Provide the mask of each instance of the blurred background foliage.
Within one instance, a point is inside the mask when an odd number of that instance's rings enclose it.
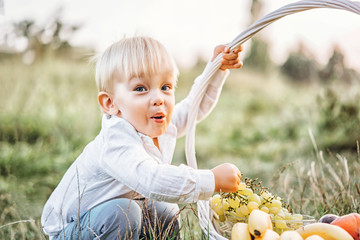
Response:
[[[347,161],[347,171],[340,172],[340,176],[351,175],[348,182],[349,198],[358,198],[359,172],[360,157],[357,143],[360,131],[360,116],[359,73],[346,67],[340,48],[334,47],[333,54],[326,65],[322,66],[307,52],[306,47],[300,43],[297,52],[290,53],[286,61],[279,66],[271,61],[266,40],[256,36],[252,41],[242,69],[233,71],[226,83],[218,104],[212,114],[197,127],[196,146],[199,168],[211,168],[222,162],[231,162],[237,165],[246,177],[259,178],[276,193],[283,194],[293,206],[306,213],[321,214],[335,206],[338,213],[357,210],[353,205],[337,205],[329,203],[323,205],[323,195],[319,196],[319,201],[303,204],[304,196],[314,199],[314,191],[304,192],[307,184],[300,185],[310,179],[308,171],[311,167],[311,162],[327,161],[336,165],[340,159],[337,154]],[[39,223],[42,207],[70,164],[76,159],[87,143],[96,136],[100,128],[101,114],[97,105],[93,63],[89,63],[89,57],[94,54],[94,50],[70,45],[69,40],[82,26],[62,23],[60,11],[43,26],[29,20],[14,23],[0,37],[0,209],[0,239],[45,239]],[[176,94],[177,102],[185,97],[191,87],[193,79],[202,72],[206,62],[201,58],[192,69],[182,69]],[[184,139],[180,139],[174,158],[174,164],[185,163],[184,148]],[[252,11],[254,19],[261,10],[261,2],[253,0]],[[321,171],[327,181],[333,182],[333,175]],[[14,49],[13,41],[22,42],[22,49]],[[29,221],[9,226],[5,224],[23,220]],[[293,190],[301,195],[292,198]],[[335,192],[330,200],[337,202]]]

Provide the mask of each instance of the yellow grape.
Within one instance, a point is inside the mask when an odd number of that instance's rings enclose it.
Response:
[[[240,203],[240,199],[237,197],[234,198],[236,199],[228,199],[228,200],[230,207],[234,208],[235,209],[239,207]]]
[[[224,222],[226,219],[224,215],[219,215],[219,220],[220,222]]]
[[[280,211],[280,209],[276,207],[270,207],[269,210],[269,212],[275,215]]]
[[[247,186],[246,185],[244,182],[240,182],[238,189],[238,190],[242,191],[242,190],[246,189]]]
[[[216,214],[220,216],[220,215],[224,215],[224,209],[222,205],[220,204],[218,204],[216,205],[214,211],[215,209]]]
[[[302,220],[303,218],[304,217],[300,214],[293,214],[293,219],[298,220]]]
[[[285,219],[285,214],[282,209],[280,209],[277,214],[277,216],[282,217],[280,218]]]
[[[288,227],[287,226],[285,220],[276,220],[275,223],[275,227],[280,229],[284,229]]]
[[[280,200],[276,199],[275,199],[271,201],[271,207],[275,207],[281,209],[282,208],[282,204]]]
[[[246,205],[241,205],[240,208],[239,208],[242,215],[246,216],[250,213],[249,210]]]
[[[222,198],[220,194],[215,194],[212,198],[211,202],[213,206],[214,205],[219,204],[220,203]]]
[[[274,215],[272,219],[277,220],[284,220],[281,216],[277,215]]]
[[[249,197],[253,195],[253,193],[252,189],[248,188],[243,189],[245,190],[240,191],[242,195],[248,196]]]
[[[230,206],[229,202],[225,199],[224,200],[222,204],[225,211],[228,211]]]
[[[235,211],[236,215],[236,217],[240,217],[239,218],[245,217],[241,210],[241,208],[237,208]]]
[[[288,209],[283,207],[282,209],[284,213],[288,213],[290,211]]]
[[[272,194],[267,191],[263,191],[261,194],[261,197],[265,200],[267,200],[271,198],[272,196]]]
[[[261,200],[260,196],[255,193],[251,196],[250,196],[249,200],[252,201],[256,202],[257,203],[259,204],[257,205],[261,205]]]
[[[253,210],[258,209],[259,205],[257,202],[251,201],[247,204],[247,209],[248,207],[250,214]]]
[[[287,212],[283,213],[285,214],[285,218],[286,220],[290,220],[294,218],[293,217],[291,213]]]
[[[265,206],[263,206],[259,209],[262,211],[266,213],[269,213],[269,209]]]

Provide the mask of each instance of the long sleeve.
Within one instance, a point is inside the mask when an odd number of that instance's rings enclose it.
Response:
[[[216,104],[218,100],[224,83],[226,79],[229,74],[229,70],[224,71],[218,70],[213,76],[209,85],[206,90],[205,94],[201,102],[197,118],[198,123],[211,113]],[[173,114],[173,118],[172,120],[178,130],[178,137],[185,135],[186,131],[188,114],[189,110],[199,88],[203,75],[196,78],[192,87],[189,93],[186,98],[181,101],[175,106],[175,110]]]
[[[189,203],[201,200],[208,199],[212,194],[214,190],[214,177],[211,170],[196,170],[185,165],[175,166],[161,163],[159,159],[157,160],[146,151],[144,147],[141,139],[134,128],[127,122],[123,120],[121,121],[112,121],[116,124],[109,125],[104,135],[104,146],[100,156],[100,164],[105,172],[123,184],[146,197],[157,200],[162,201],[182,203]],[[155,149],[156,147],[152,144]]]

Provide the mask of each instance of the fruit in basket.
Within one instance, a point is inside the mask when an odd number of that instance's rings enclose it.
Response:
[[[278,232],[279,234],[287,230],[294,230],[303,225],[302,215],[293,213],[293,212],[279,196],[274,195],[261,185],[261,182],[248,178],[243,178],[239,185],[238,191],[233,193],[225,193],[215,194],[210,201],[211,208],[216,214],[220,222],[234,223],[239,222],[248,222],[249,215],[255,210],[260,210],[265,213],[268,213],[273,223],[274,231]]]
[[[295,231],[287,231],[283,232],[280,236],[279,240],[303,240],[302,236],[299,233]]]
[[[280,235],[276,232],[270,229],[267,229],[264,234],[264,236],[260,239],[263,240],[278,240],[280,239]]]
[[[270,215],[260,210],[255,209],[250,213],[248,221],[249,229],[250,232],[253,236],[258,237],[262,237],[268,229],[272,230],[273,227],[272,224],[271,220]]]
[[[342,216],[339,217],[332,222],[331,221],[331,225],[335,225],[340,227],[347,231],[354,239],[355,240],[360,240],[360,214],[356,213],[352,213]]]
[[[325,223],[329,223],[329,224],[339,217],[338,215],[332,214],[326,214],[322,216],[318,221],[319,222]]]
[[[346,231],[342,228],[338,226],[330,224],[324,223],[314,223],[298,228],[300,229],[296,230],[302,237],[304,239],[308,238],[310,236],[314,235],[318,235],[327,240],[353,240],[353,237]]]
[[[240,222],[235,224],[234,224],[232,228],[231,235],[231,240],[251,240],[251,238],[248,225],[249,224]]]
[[[308,237],[304,240],[326,240],[318,235],[312,235]]]
[[[235,223],[232,228],[231,235],[231,240],[301,240],[358,240],[358,238],[354,238],[345,230],[337,225],[325,223],[314,223],[303,226],[295,230],[284,229],[280,235],[275,231],[272,230],[272,225],[270,215],[260,210],[255,210],[250,213],[248,220],[248,223],[240,222]]]

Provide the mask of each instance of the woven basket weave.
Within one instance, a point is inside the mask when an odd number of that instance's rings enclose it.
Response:
[[[277,10],[270,13],[254,23],[241,33],[228,45],[232,51],[249,39],[258,32],[267,26],[279,19],[288,15],[312,9],[325,8],[337,9],[349,11],[360,15],[360,2],[344,0],[305,0],[289,4],[282,7]],[[185,149],[187,164],[193,168],[197,168],[195,153],[195,135],[197,115],[201,101],[203,98],[209,83],[213,75],[219,68],[221,64],[222,54],[219,54],[215,60],[208,65],[203,74],[203,78],[198,91],[191,107],[189,110],[188,119],[188,126],[186,138]],[[225,229],[221,229],[214,218],[209,206],[209,202],[201,200],[197,203],[198,211],[199,223],[204,233],[208,235],[208,239],[226,239],[223,235]]]

